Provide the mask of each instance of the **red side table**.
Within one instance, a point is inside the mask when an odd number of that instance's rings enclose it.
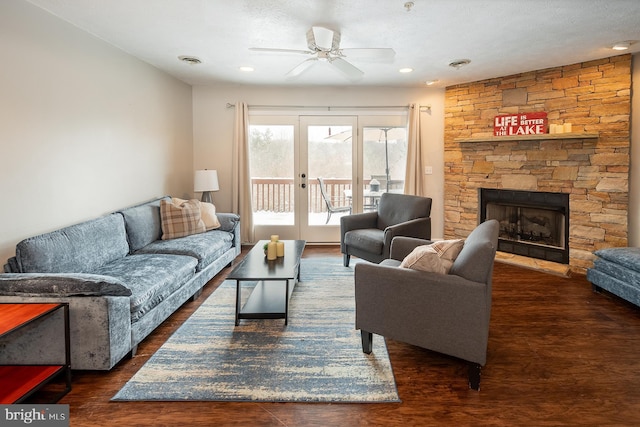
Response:
[[[69,327],[69,308],[68,303],[0,303],[0,344],[11,346],[10,336],[23,328],[37,321],[55,321],[54,313],[63,309],[64,329],[65,363],[56,365],[38,365],[34,364],[16,365],[0,365],[0,404],[7,404],[20,403],[60,374],[64,375],[65,381],[65,389],[57,395],[52,403],[56,402],[71,390],[70,346]]]

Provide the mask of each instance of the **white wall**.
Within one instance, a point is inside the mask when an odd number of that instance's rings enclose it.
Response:
[[[14,254],[16,243],[24,238],[65,226],[165,194],[183,195],[192,188],[192,110],[191,87],[136,59],[22,0],[1,0],[0,5],[0,133],[0,264]]]
[[[320,87],[290,88],[285,87],[221,86],[197,86],[193,88],[194,140],[194,165],[196,169],[206,168],[218,170],[220,189],[214,196],[218,212],[228,211],[231,207],[232,147],[234,119],[234,108],[227,108],[226,104],[241,101],[253,105],[355,106],[396,106],[417,103],[424,105],[431,105],[431,113],[421,113],[422,136],[424,143],[425,165],[433,165],[433,175],[427,176],[427,194],[433,198],[432,217],[432,237],[438,238],[443,236],[443,194],[444,178],[443,172],[444,93],[444,89],[418,88],[406,88]]]

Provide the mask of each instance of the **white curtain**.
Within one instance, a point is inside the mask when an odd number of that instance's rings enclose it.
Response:
[[[422,154],[422,147],[420,123],[420,104],[411,104],[409,110],[408,146],[407,153],[407,161],[405,179],[404,193],[415,195],[424,196],[425,189],[423,172],[424,168]]]
[[[233,154],[232,195],[232,206],[233,212],[238,213],[241,219],[241,242],[246,243],[250,243],[254,242],[254,229],[252,213],[251,182],[249,156],[249,145],[248,138],[249,130],[248,105],[243,102],[237,102],[235,106],[235,120]]]

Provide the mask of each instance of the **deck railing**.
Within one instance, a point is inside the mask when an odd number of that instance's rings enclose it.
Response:
[[[293,179],[287,178],[252,178],[252,186],[253,210],[258,211],[283,212],[293,212],[294,208],[294,202],[295,184]],[[349,206],[350,201],[345,195],[344,190],[351,190],[351,179],[346,179],[337,178],[335,179],[324,179],[325,187],[328,195],[334,207]],[[319,183],[316,179],[307,181],[307,186],[309,193],[309,212],[317,213],[326,212],[326,204],[323,199],[320,189]]]
[[[252,196],[254,212],[263,211],[282,213],[294,211],[294,204],[295,184],[292,178],[252,178]],[[324,178],[326,192],[334,207],[350,206],[351,200],[345,196],[345,190],[351,190],[351,179],[343,178]],[[309,194],[309,213],[322,213],[328,210],[322,196],[318,179],[313,178],[306,181]],[[393,190],[401,189],[405,183],[400,180],[391,180],[389,188]],[[386,188],[386,182],[381,182],[381,188]],[[370,180],[365,180],[364,185],[368,186]]]

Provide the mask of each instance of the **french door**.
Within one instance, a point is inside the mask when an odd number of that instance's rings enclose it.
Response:
[[[388,148],[388,144],[380,145],[379,136],[385,134],[389,136],[388,129],[395,128],[406,134],[406,116],[355,116],[347,115],[313,116],[309,115],[283,116],[251,116],[249,134],[253,213],[256,240],[267,239],[275,233],[282,239],[303,239],[313,243],[334,243],[340,241],[340,216],[375,208],[375,200],[369,186],[371,181],[389,175],[389,157],[387,152],[385,171],[382,147]],[[397,147],[398,132],[394,130],[392,147]],[[404,178],[404,170],[394,172],[396,176]],[[401,160],[398,164],[406,163],[406,148]]]
[[[358,174],[358,162],[353,160],[358,158],[357,142],[351,137],[357,133],[358,121],[356,116],[301,116],[300,121],[300,130],[301,138],[299,163],[300,189],[300,235],[302,239],[313,242],[340,242],[340,216],[349,214],[352,210],[352,185]]]

